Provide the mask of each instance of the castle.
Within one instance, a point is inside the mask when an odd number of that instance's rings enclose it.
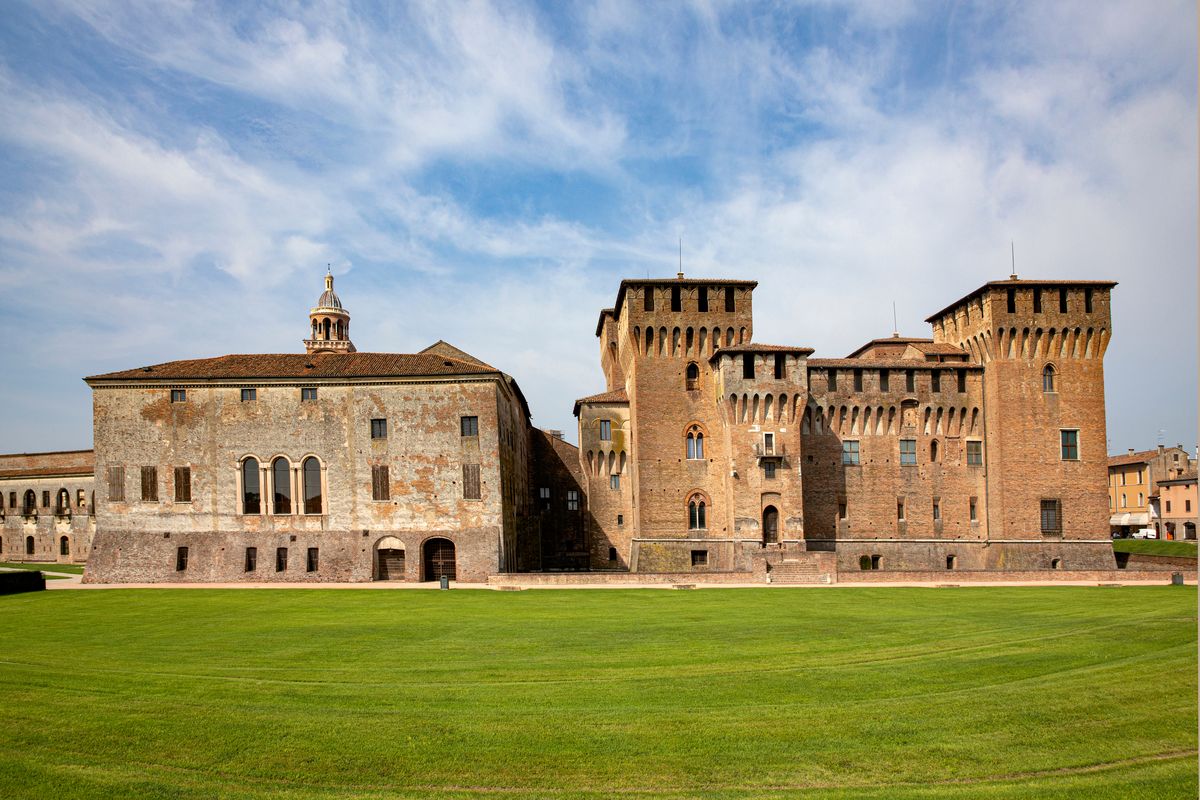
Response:
[[[0,510],[5,516],[0,552],[16,560],[86,560],[88,582],[469,580],[513,572],[688,573],[786,582],[831,581],[851,571],[891,572],[1105,570],[1115,567],[1108,538],[1103,355],[1110,337],[1110,281],[1005,280],[988,283],[929,317],[932,338],[876,338],[842,359],[814,358],[812,348],[755,343],[753,336],[753,281],[677,278],[621,281],[613,308],[601,310],[596,328],[605,391],[576,401],[579,448],[532,426],[526,401],[514,378],[441,340],[415,355],[358,352],[350,338],[350,315],[334,291],[332,274],[309,316],[303,353],[228,356],[171,362],[89,377],[94,399],[94,455],[60,456],[73,487],[49,488],[66,479],[29,460],[0,464]]]

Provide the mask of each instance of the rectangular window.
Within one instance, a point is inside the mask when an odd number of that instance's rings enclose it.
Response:
[[[1120,501],[1121,507],[1127,507],[1127,496],[1125,493],[1121,493],[1120,497]]]
[[[982,451],[982,442],[978,441],[967,441],[966,446],[967,466],[982,466],[983,462]]]
[[[617,525],[619,526],[623,526],[623,515],[618,513],[617,518]]]
[[[620,490],[620,474],[614,474],[610,476],[610,490]]]
[[[176,562],[176,571],[186,571],[188,564],[189,549],[185,546],[177,547]]]
[[[905,502],[904,498],[897,498],[896,507],[897,517],[897,521],[905,521]]]
[[[934,498],[932,504],[932,509],[933,519],[935,523],[941,521],[940,502],[939,498]]]
[[[1085,313],[1093,313],[1093,290],[1089,288],[1084,290],[1085,308]]]
[[[941,391],[941,374],[939,370],[931,370],[931,391],[936,393]]]
[[[774,480],[776,477],[776,464],[772,461],[767,461],[763,463],[764,471],[764,477],[768,480]]]
[[[671,288],[671,310],[674,312],[678,312],[682,310],[681,297],[681,292],[680,287],[676,286]]]
[[[190,467],[176,467],[174,470],[174,501],[178,503],[191,503],[191,478]]]
[[[763,438],[764,454],[774,454],[774,433],[764,433]]]
[[[1185,513],[1190,513],[1192,509],[1191,507],[1191,503],[1190,499],[1185,499]]]
[[[906,392],[915,392],[915,370],[906,370]]]
[[[832,392],[837,390],[837,371],[833,369],[829,369],[827,375],[827,384],[828,390]]]
[[[158,501],[157,469],[153,466],[143,466],[141,469],[141,501]]]
[[[916,439],[900,439],[900,466],[911,466],[916,465],[917,461],[916,454]]]
[[[730,287],[726,287],[724,291],[724,307],[726,312],[735,312],[735,305],[734,290]]]
[[[77,507],[83,507],[85,503],[85,490],[77,490]]]
[[[1040,506],[1040,525],[1042,534],[1060,534],[1062,529],[1061,523],[1060,502],[1056,499],[1042,499]]]
[[[842,451],[842,463],[845,465],[859,465],[860,460],[859,441],[844,441]]]
[[[644,290],[643,298],[645,311],[654,311],[654,288],[648,285]]]
[[[785,372],[786,356],[782,353],[776,353],[774,359],[774,378],[779,381],[785,377]]]
[[[701,287],[698,292],[698,312],[706,312],[709,310],[708,305],[708,292],[707,287]]]
[[[1079,460],[1078,430],[1068,429],[1064,429],[1060,431],[1061,456],[1062,460]]]
[[[248,547],[245,549],[244,570],[246,572],[252,572],[256,571],[257,565],[257,547]]]
[[[691,550],[691,563],[693,567],[702,566],[706,566],[708,563],[708,550]]]
[[[1123,470],[1120,474],[1120,484],[1123,486],[1127,485],[1127,479],[1128,473]]]
[[[476,464],[463,464],[463,495],[464,499],[481,499],[480,465]]]
[[[1067,289],[1059,289],[1059,309],[1060,313],[1067,313],[1068,309],[1067,300]]]
[[[964,394],[967,390],[966,381],[966,376],[967,374],[965,369],[957,369],[957,391]]]
[[[1168,500],[1164,502],[1166,507],[1165,509],[1168,514],[1171,512],[1171,502],[1172,501]]]
[[[1007,288],[1007,313],[1012,314],[1016,312],[1015,301],[1015,289],[1011,288]]]
[[[288,547],[278,547],[276,554],[276,563],[275,567],[277,572],[286,571],[288,560]]]
[[[374,440],[387,438],[387,420],[384,418],[374,418],[370,420],[370,438]]]
[[[848,519],[848,512],[847,503],[844,498],[839,498],[838,503],[838,510],[837,512],[839,521]]]
[[[549,510],[551,506],[551,489],[548,487],[539,487],[539,499],[542,510]]]
[[[109,501],[122,502],[125,500],[125,471],[124,467],[113,466],[108,468],[108,497]]]
[[[385,465],[372,466],[372,499],[375,501],[386,501],[390,500],[390,490],[389,467]]]
[[[478,436],[478,420],[477,416],[464,416],[460,418],[460,429],[462,437],[473,437]]]
[[[1136,475],[1136,483],[1141,485],[1142,481],[1142,470],[1138,468]]]
[[[855,392],[863,392],[863,374],[861,369],[856,369],[853,371],[854,389]]]
[[[607,419],[601,419],[599,422],[599,433],[601,441],[611,441],[612,437],[611,432],[611,421]]]
[[[9,507],[15,509],[17,505],[16,500],[16,492],[12,490],[9,494]]]
[[[301,402],[317,401],[317,387],[301,387]]]
[[[753,380],[755,376],[755,372],[754,355],[750,353],[745,353],[742,357],[742,367],[743,379]]]
[[[319,565],[319,548],[312,547],[307,548],[306,571],[310,573],[318,571]]]
[[[1033,288],[1033,309],[1034,313],[1042,313],[1042,290],[1039,288]]]
[[[186,402],[186,390],[180,389],[171,390],[171,403],[181,403]]]
[[[242,388],[240,394],[241,402],[251,402],[256,401],[256,388]]]
[[[42,508],[50,508],[50,492],[47,490],[42,490]]]
[[[1138,492],[1138,505],[1139,507],[1144,505],[1144,496],[1142,492]]]
[[[969,518],[971,522],[977,522],[977,497],[969,497]]]
[[[566,506],[568,511],[579,511],[579,494],[578,490],[572,490],[567,490],[566,497]]]
[[[880,390],[883,392],[889,392],[889,371],[885,369],[880,371],[879,376]]]

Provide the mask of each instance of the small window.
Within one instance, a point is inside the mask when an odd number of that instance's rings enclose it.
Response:
[[[623,515],[618,513],[617,518],[617,525],[619,526],[623,526]]]
[[[776,353],[774,357],[774,378],[777,380],[781,380],[785,378],[786,356],[782,353]]]
[[[77,490],[77,494],[76,503],[77,507],[82,508],[85,504],[85,491],[81,489]],[[0,500],[2,500],[2,496],[0,496]]]
[[[180,389],[171,390],[171,403],[181,403],[186,402],[186,390]]]
[[[123,502],[125,499],[125,471],[124,467],[115,466],[108,468],[107,472],[108,478],[108,500],[114,502]]]
[[[743,379],[754,379],[755,375],[754,355],[751,353],[745,353],[742,357],[742,369]]]
[[[257,568],[257,547],[248,547],[245,549],[244,564],[244,572],[254,572]]]
[[[936,370],[931,370],[931,391],[936,393],[941,391],[941,375],[940,371],[935,369]]]
[[[860,465],[859,441],[844,441],[842,449],[842,463],[845,465]]]
[[[1060,430],[1061,456],[1062,460],[1070,460],[1075,461],[1079,459],[1078,430],[1066,429]]]
[[[957,391],[964,394],[967,390],[966,379],[967,374],[965,369],[957,369]]]
[[[608,550],[608,560],[611,562],[615,562],[617,559],[617,552],[615,547],[610,547]]]
[[[276,554],[276,571],[279,572],[286,571],[288,563],[288,547],[278,547]]]
[[[693,391],[698,388],[699,374],[699,369],[697,364],[693,363],[689,363],[686,369],[686,390]]]
[[[734,289],[731,287],[726,287],[724,291],[724,307],[726,312],[735,312],[735,302]]]
[[[871,555],[871,570],[877,570],[881,568],[881,555]]]
[[[1170,500],[1166,500],[1168,501],[1165,501],[1165,510],[1167,514],[1171,513],[1171,508],[1172,508]]]
[[[889,392],[889,371],[885,369],[880,371],[879,376],[880,390],[883,392]]]
[[[1141,491],[1138,494],[1138,505],[1139,507],[1144,505],[1144,495]]]
[[[1059,289],[1059,313],[1067,313],[1068,309],[1068,302],[1067,300],[1068,294],[1066,289]]]
[[[474,437],[478,436],[478,416],[462,416],[460,419],[460,431],[462,437]]]
[[[251,402],[256,401],[256,388],[242,388],[240,394],[241,402]]]
[[[674,312],[679,312],[682,310],[681,295],[681,291],[680,287],[676,286],[671,288],[671,310]]]
[[[691,550],[691,563],[693,567],[704,566],[708,564],[708,550]]]
[[[1191,499],[1185,499],[1185,513],[1190,513],[1192,509]]]
[[[35,552],[35,541],[33,536],[27,536],[25,542],[25,555],[33,555]]]
[[[610,490],[620,490],[620,474],[611,474],[610,477]]]
[[[1085,309],[1085,313],[1093,313],[1093,290],[1089,288],[1084,290]]]
[[[1040,505],[1040,526],[1042,534],[1060,534],[1062,531],[1060,502],[1056,499],[1042,499]]]
[[[977,512],[977,497],[969,497],[969,518],[972,523],[978,521]]]
[[[551,491],[550,487],[540,487],[538,491],[539,493],[539,499],[541,510],[549,510],[551,507]]]
[[[774,433],[764,433],[763,438],[764,454],[774,454]]]
[[[848,520],[848,509],[846,500],[843,498],[838,499],[838,508],[837,512],[839,520]]]
[[[611,441],[612,437],[611,430],[611,421],[607,419],[599,420],[600,441]]]
[[[916,449],[916,439],[901,439],[899,443],[900,445],[900,466],[912,466],[917,464]]]
[[[764,478],[768,480],[774,480],[776,477],[776,464],[772,461],[765,461],[763,465],[764,471]]]
[[[957,567],[957,557],[954,555],[946,555],[946,570],[955,570]]]
[[[1011,288],[1007,288],[1007,313],[1012,314],[1016,312],[1015,293],[1015,289]]]
[[[376,465],[372,467],[372,501],[386,501],[390,500],[390,486],[389,465]]]
[[[827,384],[828,390],[832,392],[837,390],[837,371],[833,369],[829,369],[827,373]]]
[[[1039,288],[1033,288],[1033,309],[1034,313],[1042,313],[1042,290]]]
[[[566,506],[568,511],[579,511],[579,494],[578,490],[571,489],[566,491]]]
[[[934,523],[941,521],[940,500],[938,498],[934,498],[932,504],[932,512]]]
[[[317,387],[301,387],[301,402],[317,401]]]
[[[939,442],[935,439],[930,441],[930,463],[937,463],[939,459]]]
[[[708,303],[708,291],[707,287],[701,287],[698,292],[698,312],[706,312],[709,310]]]
[[[370,438],[374,440],[387,439],[387,420],[384,418],[374,418],[370,420]]]
[[[861,369],[853,369],[854,391],[857,392],[863,392],[863,373]]]
[[[915,370],[906,370],[906,392],[915,392]]]
[[[50,508],[50,492],[47,490],[42,490],[42,508]]]
[[[1053,558],[1051,561],[1051,569],[1056,570],[1061,569],[1062,564],[1062,560],[1059,558]]]
[[[897,517],[897,521],[902,522],[906,520],[905,511],[906,504],[904,498],[897,498],[896,507]]]
[[[871,568],[871,560],[869,555],[861,555],[859,561],[859,566],[861,571],[869,571]]]
[[[1121,507],[1127,507],[1127,496],[1125,493],[1121,493],[1120,498],[1120,503]]]
[[[191,476],[190,467],[176,467],[174,470],[174,502],[179,503],[191,503]]]
[[[480,464],[463,464],[463,499],[481,499]]]
[[[141,501],[154,502],[158,501],[157,469],[153,466],[143,466],[141,469]]]
[[[177,547],[176,560],[176,571],[186,571],[188,566],[189,548],[185,546]]]
[[[318,571],[319,565],[319,548],[312,547],[307,548],[306,571],[310,573]]]
[[[1055,371],[1052,365],[1047,364],[1044,368],[1042,373],[1043,383],[1043,393],[1052,393],[1056,392]]]
[[[70,539],[66,536],[62,536],[60,539],[60,556],[70,556]]]
[[[644,309],[646,311],[654,311],[654,289],[650,286],[646,286],[643,293]]]

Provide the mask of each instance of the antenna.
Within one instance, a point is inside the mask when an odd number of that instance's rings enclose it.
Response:
[[[683,278],[682,262],[682,239],[680,236],[679,241],[679,263],[678,278],[681,279]]]
[[[894,324],[893,337],[898,339],[899,335],[898,328],[898,323],[896,311],[896,304],[893,300],[893,312]]]
[[[1018,278],[1015,267],[1015,242],[1010,239],[1010,244],[1012,264],[1012,272],[1010,275],[1010,280],[1017,280]]]

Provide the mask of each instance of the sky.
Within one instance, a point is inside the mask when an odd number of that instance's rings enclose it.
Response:
[[[1197,442],[1197,11],[1191,0],[969,3],[892,0],[770,2],[629,2],[193,3],[186,0],[12,0],[0,20],[0,289],[7,300],[0,399],[0,453],[91,447],[91,401],[83,376],[172,360],[245,352],[298,352],[328,264],[360,351],[414,352],[442,338],[515,376],[528,398],[536,426],[575,432],[572,400],[604,390],[594,329],[599,310],[613,304],[621,278],[673,277],[680,261],[688,277],[755,279],[755,340],[814,347],[817,357],[839,357],[893,329],[893,302],[901,335],[930,336],[925,317],[1014,267],[1021,278],[1114,279],[1113,338],[1105,360],[1109,452]]]

